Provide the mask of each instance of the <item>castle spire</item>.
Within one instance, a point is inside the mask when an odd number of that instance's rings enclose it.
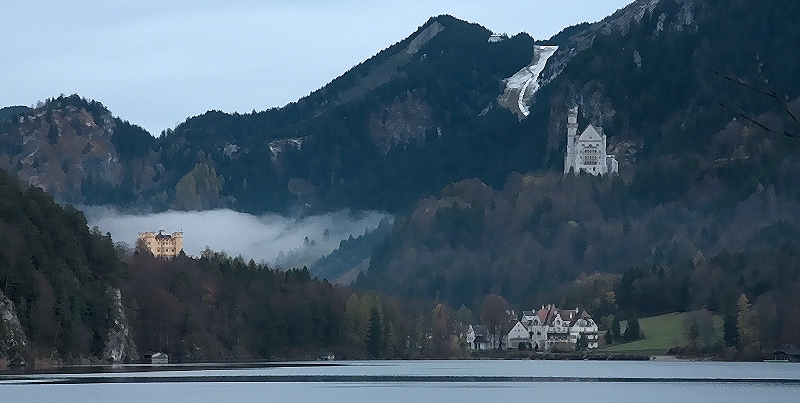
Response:
[[[577,122],[578,110],[578,106],[573,107],[568,109],[567,118],[567,142],[565,155],[564,172],[566,175],[572,168],[577,174],[576,156],[576,152],[577,130],[578,126]]]
[[[577,131],[577,126],[578,106],[574,106],[573,108],[568,109],[568,126],[567,124],[568,129],[573,129],[574,127],[574,131],[570,131],[570,134],[575,135]]]

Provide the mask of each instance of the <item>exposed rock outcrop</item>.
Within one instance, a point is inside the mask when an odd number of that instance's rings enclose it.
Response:
[[[420,91],[414,91],[406,94],[405,98],[396,98],[391,104],[385,105],[376,113],[370,114],[369,123],[370,133],[377,147],[384,155],[394,146],[404,146],[414,142],[423,143],[429,130],[433,129],[435,122],[432,109],[424,99]]]
[[[25,365],[30,358],[30,344],[18,317],[14,303],[0,290],[0,358],[5,359],[7,363],[14,365]]]
[[[31,113],[19,117],[15,130],[0,134],[0,142],[5,147],[0,153],[0,167],[16,173],[20,180],[30,185],[41,187],[59,199],[74,202],[83,202],[81,191],[82,182],[90,173],[98,180],[117,185],[123,178],[123,168],[116,149],[111,141],[111,136],[115,129],[115,122],[108,113],[101,116],[94,116],[86,110],[69,104],[59,106],[55,102],[50,107],[38,109]]]
[[[592,46],[597,33],[608,34],[615,30],[625,33],[632,24],[641,21],[644,15],[652,11],[661,0],[637,0],[629,5],[601,21],[593,23],[578,33],[570,37],[566,44],[562,45],[552,57],[546,69],[542,73],[542,85],[546,85],[559,75],[574,56]]]
[[[103,353],[103,358],[114,363],[135,360],[139,358],[137,348],[130,334],[130,329],[129,325],[122,301],[120,289],[113,288],[108,291],[111,295],[114,302],[110,320],[111,325],[109,329],[108,338]]]

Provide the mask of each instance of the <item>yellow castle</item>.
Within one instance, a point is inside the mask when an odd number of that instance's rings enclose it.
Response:
[[[168,234],[164,234],[162,228],[158,233],[152,232],[139,233],[137,244],[141,242],[149,249],[154,256],[159,257],[165,257],[169,258],[177,256],[183,250],[183,232],[174,232],[170,235]]]

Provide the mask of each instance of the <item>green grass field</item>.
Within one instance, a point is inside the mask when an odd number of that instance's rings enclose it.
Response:
[[[653,355],[665,355],[670,348],[688,344],[689,342],[686,329],[686,323],[689,313],[673,313],[652,317],[639,319],[640,328],[645,338],[634,342],[612,345],[599,348],[597,352],[616,352],[630,354]],[[722,317],[716,314],[712,319],[717,340],[722,340]],[[626,322],[622,322],[621,327],[624,332]],[[712,340],[715,335],[711,335]]]

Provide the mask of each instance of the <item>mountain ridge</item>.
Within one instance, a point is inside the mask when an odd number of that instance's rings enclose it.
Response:
[[[384,183],[398,181],[388,174],[376,184],[365,172],[384,172],[391,166],[401,167],[396,174],[419,165],[408,150],[430,148],[452,147],[433,140],[451,134],[463,136],[470,120],[492,103],[502,89],[501,80],[510,76],[532,58],[533,40],[524,33],[498,43],[489,43],[490,31],[476,24],[467,23],[446,15],[432,18],[411,35],[355,67],[308,96],[285,106],[251,114],[227,114],[213,110],[190,118],[137,150],[139,158],[124,168],[128,171],[112,180],[91,178],[93,187],[110,188],[123,187],[129,196],[125,202],[155,210],[195,205],[179,199],[181,194],[199,195],[203,206],[224,206],[255,213],[296,209],[315,211],[334,209],[349,205],[359,208],[376,208],[394,211],[408,204],[414,196],[398,196],[397,192],[387,192]],[[194,178],[221,185],[202,196],[197,189],[178,188],[189,173],[202,165],[215,169],[216,177]],[[54,192],[58,199],[70,202],[94,203],[77,183],[78,192]],[[457,177],[436,179],[423,187],[430,193]],[[43,123],[35,129],[7,126],[11,132],[44,132],[48,126]],[[420,185],[405,184],[404,194],[421,195]],[[121,183],[126,174],[133,183]],[[17,171],[10,163],[7,168]]]

